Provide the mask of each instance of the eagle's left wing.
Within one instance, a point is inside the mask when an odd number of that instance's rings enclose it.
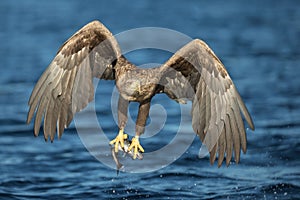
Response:
[[[226,152],[226,164],[228,165],[231,159],[233,149],[235,156],[235,161],[239,163],[240,155],[240,148],[246,153],[246,134],[241,114],[242,112],[251,129],[254,130],[254,126],[250,115],[224,66],[207,44],[197,39],[192,41],[183,47],[170,58],[161,68],[162,77],[160,83],[164,88],[164,92],[171,98],[179,102],[189,99],[193,101],[192,108],[192,124],[193,128],[209,151],[211,164],[216,158],[216,154],[218,151],[218,165],[220,166],[224,158]]]

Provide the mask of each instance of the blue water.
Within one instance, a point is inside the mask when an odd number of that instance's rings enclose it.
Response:
[[[270,0],[238,1],[182,1],[178,4],[173,1],[80,1],[33,1],[1,0],[0,5],[0,157],[0,199],[76,199],[112,198],[135,199],[139,198],[168,199],[194,198],[202,199],[300,199],[300,194],[300,67],[300,22],[299,1],[276,1]],[[169,28],[183,33],[193,38],[200,38],[206,41],[223,61],[249,109],[256,126],[255,132],[248,130],[248,150],[246,155],[242,155],[239,166],[233,163],[228,167],[210,166],[208,158],[198,159],[197,154],[201,143],[196,137],[194,142],[180,158],[164,168],[148,173],[121,173],[117,176],[116,171],[100,162],[88,152],[79,137],[73,124],[64,134],[61,140],[45,144],[42,134],[38,138],[33,137],[33,124],[26,125],[27,102],[33,87],[41,74],[53,58],[60,45],[81,26],[94,19],[102,21],[115,34],[134,28],[147,26]],[[156,103],[160,103],[168,113],[166,125],[158,135],[160,139],[142,139],[143,147],[149,151],[168,143],[178,127],[180,112],[179,106],[163,96],[154,99]],[[117,126],[113,119],[109,100],[113,86],[113,82],[107,82],[105,89],[97,88],[96,101],[97,116],[109,138],[113,138],[117,131]],[[145,63],[163,63],[171,54],[153,50],[131,52],[128,56],[132,62],[141,65]],[[136,105],[132,105],[131,110],[136,110]],[[159,118],[159,111],[153,114]],[[185,126],[190,127],[190,121]]]

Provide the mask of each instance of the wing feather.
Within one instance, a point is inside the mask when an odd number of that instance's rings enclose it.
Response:
[[[53,132],[55,132],[55,128],[56,126],[52,127],[53,123],[56,124],[53,121],[54,110],[55,103],[53,99],[54,98],[50,96],[50,98],[47,105],[45,112],[44,125],[44,131],[46,131],[45,138],[46,142],[48,138],[49,135],[52,141],[52,133],[54,136]]]
[[[235,158],[235,160],[238,164],[240,156],[240,141],[239,132],[236,122],[234,114],[232,109],[229,110],[229,115],[230,125],[232,129],[231,136],[232,134],[233,142],[233,146]]]
[[[205,129],[206,112],[206,108],[205,103],[206,105],[206,99],[204,95],[205,93],[205,84],[201,82],[199,87],[202,87],[202,90],[198,90],[196,94],[196,97],[193,103],[192,117],[193,116],[195,116],[195,118],[192,118],[192,125],[194,129],[199,136],[202,141],[205,137],[204,129]],[[195,114],[198,113],[200,114]]]
[[[225,126],[226,132],[225,130],[226,146],[226,165],[228,166],[230,163],[232,157],[233,141],[231,132],[232,132],[231,126],[229,121],[229,117],[227,113],[225,119]]]
[[[238,104],[235,99],[232,99],[236,102],[232,105],[234,105],[232,109],[233,109],[233,111],[234,115],[238,130],[239,130],[239,135],[241,146],[244,154],[245,152],[246,154],[247,145],[247,141],[246,134],[242,134],[245,133],[245,129],[241,114],[240,115]]]
[[[211,165],[213,165],[215,161],[217,153],[218,143],[219,142],[217,142],[210,152],[210,161]]]
[[[206,107],[202,110],[205,110],[204,117],[203,117],[205,120],[205,124],[203,125],[206,125],[205,129],[205,133],[207,132],[208,126],[210,123],[212,113],[210,112],[212,112],[211,109],[212,100],[209,92],[207,92],[205,91],[209,88],[205,87],[206,90],[202,92],[207,95],[205,95],[205,96],[207,104],[205,105]],[[204,139],[203,137],[203,139],[202,142]],[[204,82],[203,83],[204,85]]]
[[[225,134],[226,129],[225,126],[224,127],[221,134],[219,138],[218,145],[219,143],[218,156],[218,167],[220,167],[221,166],[224,159],[224,157],[226,149],[226,143],[225,136],[226,132]]]
[[[45,96],[43,96],[37,109],[36,118],[35,117],[34,128],[34,135],[37,136],[38,136],[39,130],[40,130],[40,126],[42,119],[44,115],[45,109],[48,102],[47,99],[48,98],[45,94]]]
[[[237,90],[235,88],[235,96],[238,103],[239,107],[245,118],[248,124],[253,131],[255,129],[254,124],[247,108],[244,103]],[[235,87],[234,85],[233,87]]]

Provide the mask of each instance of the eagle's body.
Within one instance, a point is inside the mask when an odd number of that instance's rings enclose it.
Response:
[[[116,68],[116,74],[120,74],[121,75],[117,75],[116,81],[116,85],[118,89],[118,90],[124,99],[128,101],[133,101],[142,103],[143,102],[150,99],[156,94],[159,87],[158,83],[160,79],[159,75],[160,75],[159,71],[162,69],[158,68],[153,68],[147,69],[139,68],[132,64],[131,65],[130,63],[131,67],[125,71],[122,71],[122,73],[118,73],[118,68]]]
[[[246,134],[241,112],[251,129],[255,129],[251,117],[223,64],[206,43],[198,39],[193,40],[178,51],[163,65],[150,69],[142,69],[129,62],[122,54],[117,42],[108,29],[98,21],[92,21],[77,32],[62,45],[54,59],[40,78],[32,92],[29,102],[30,109],[28,113],[27,124],[31,121],[35,112],[34,134],[38,135],[42,118],[44,118],[44,136],[46,141],[49,137],[53,142],[56,131],[60,137],[73,118],[74,114],[85,108],[94,97],[93,77],[109,80],[114,80],[120,94],[118,104],[118,124],[120,131],[117,137],[110,143],[115,143],[116,151],[119,144],[123,145],[127,135],[123,133],[127,120],[128,104],[133,101],[140,103],[136,124],[136,135],[133,139],[129,150],[133,148],[136,156],[138,150],[144,151],[139,142],[139,137],[143,132],[149,112],[152,97],[159,93],[166,93],[171,99],[183,104],[188,100],[192,101],[192,124],[193,128],[210,152],[210,162],[214,162],[218,152],[218,166],[222,165],[226,153],[226,164],[229,164],[234,151],[236,162],[239,162],[241,148],[246,153]]]

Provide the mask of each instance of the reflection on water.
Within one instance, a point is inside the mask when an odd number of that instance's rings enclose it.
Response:
[[[252,1],[247,3],[238,1],[229,1],[225,4],[219,1],[213,3],[194,1],[175,3],[171,1],[152,2],[148,1],[136,1],[130,5],[124,2],[76,1],[0,1],[0,8],[0,85],[0,137],[0,197],[5,198],[101,198],[170,198],[267,199],[283,199],[300,198],[299,167],[300,104],[299,75],[300,17],[298,1]],[[170,28],[188,35],[194,38],[198,37],[204,39],[220,57],[225,64],[253,116],[256,127],[255,132],[248,131],[248,151],[246,155],[242,155],[240,164],[218,169],[215,165],[210,167],[208,158],[198,160],[197,155],[201,143],[196,138],[185,154],[172,164],[155,172],[140,174],[121,173],[118,177],[114,170],[99,162],[88,153],[78,136],[73,124],[64,134],[61,140],[50,143],[45,143],[42,136],[33,138],[32,125],[26,126],[27,101],[35,82],[51,60],[60,45],[81,26],[95,18],[104,22],[114,34],[136,27],[152,26]],[[150,151],[160,148],[169,143],[178,127],[180,120],[180,109],[177,104],[169,101],[164,95],[155,97],[154,102],[163,106],[168,114],[164,127],[161,132],[152,137],[142,139],[143,146]],[[102,128],[109,138],[114,137],[118,130],[110,109],[110,96],[114,86],[112,82],[103,82],[103,87],[96,89],[96,104],[97,116]],[[129,59],[138,65],[149,63],[161,63],[168,59],[169,53],[148,50],[132,52],[128,55]],[[152,115],[159,120],[161,115],[155,108]],[[130,109],[133,117],[137,114],[134,106]]]

